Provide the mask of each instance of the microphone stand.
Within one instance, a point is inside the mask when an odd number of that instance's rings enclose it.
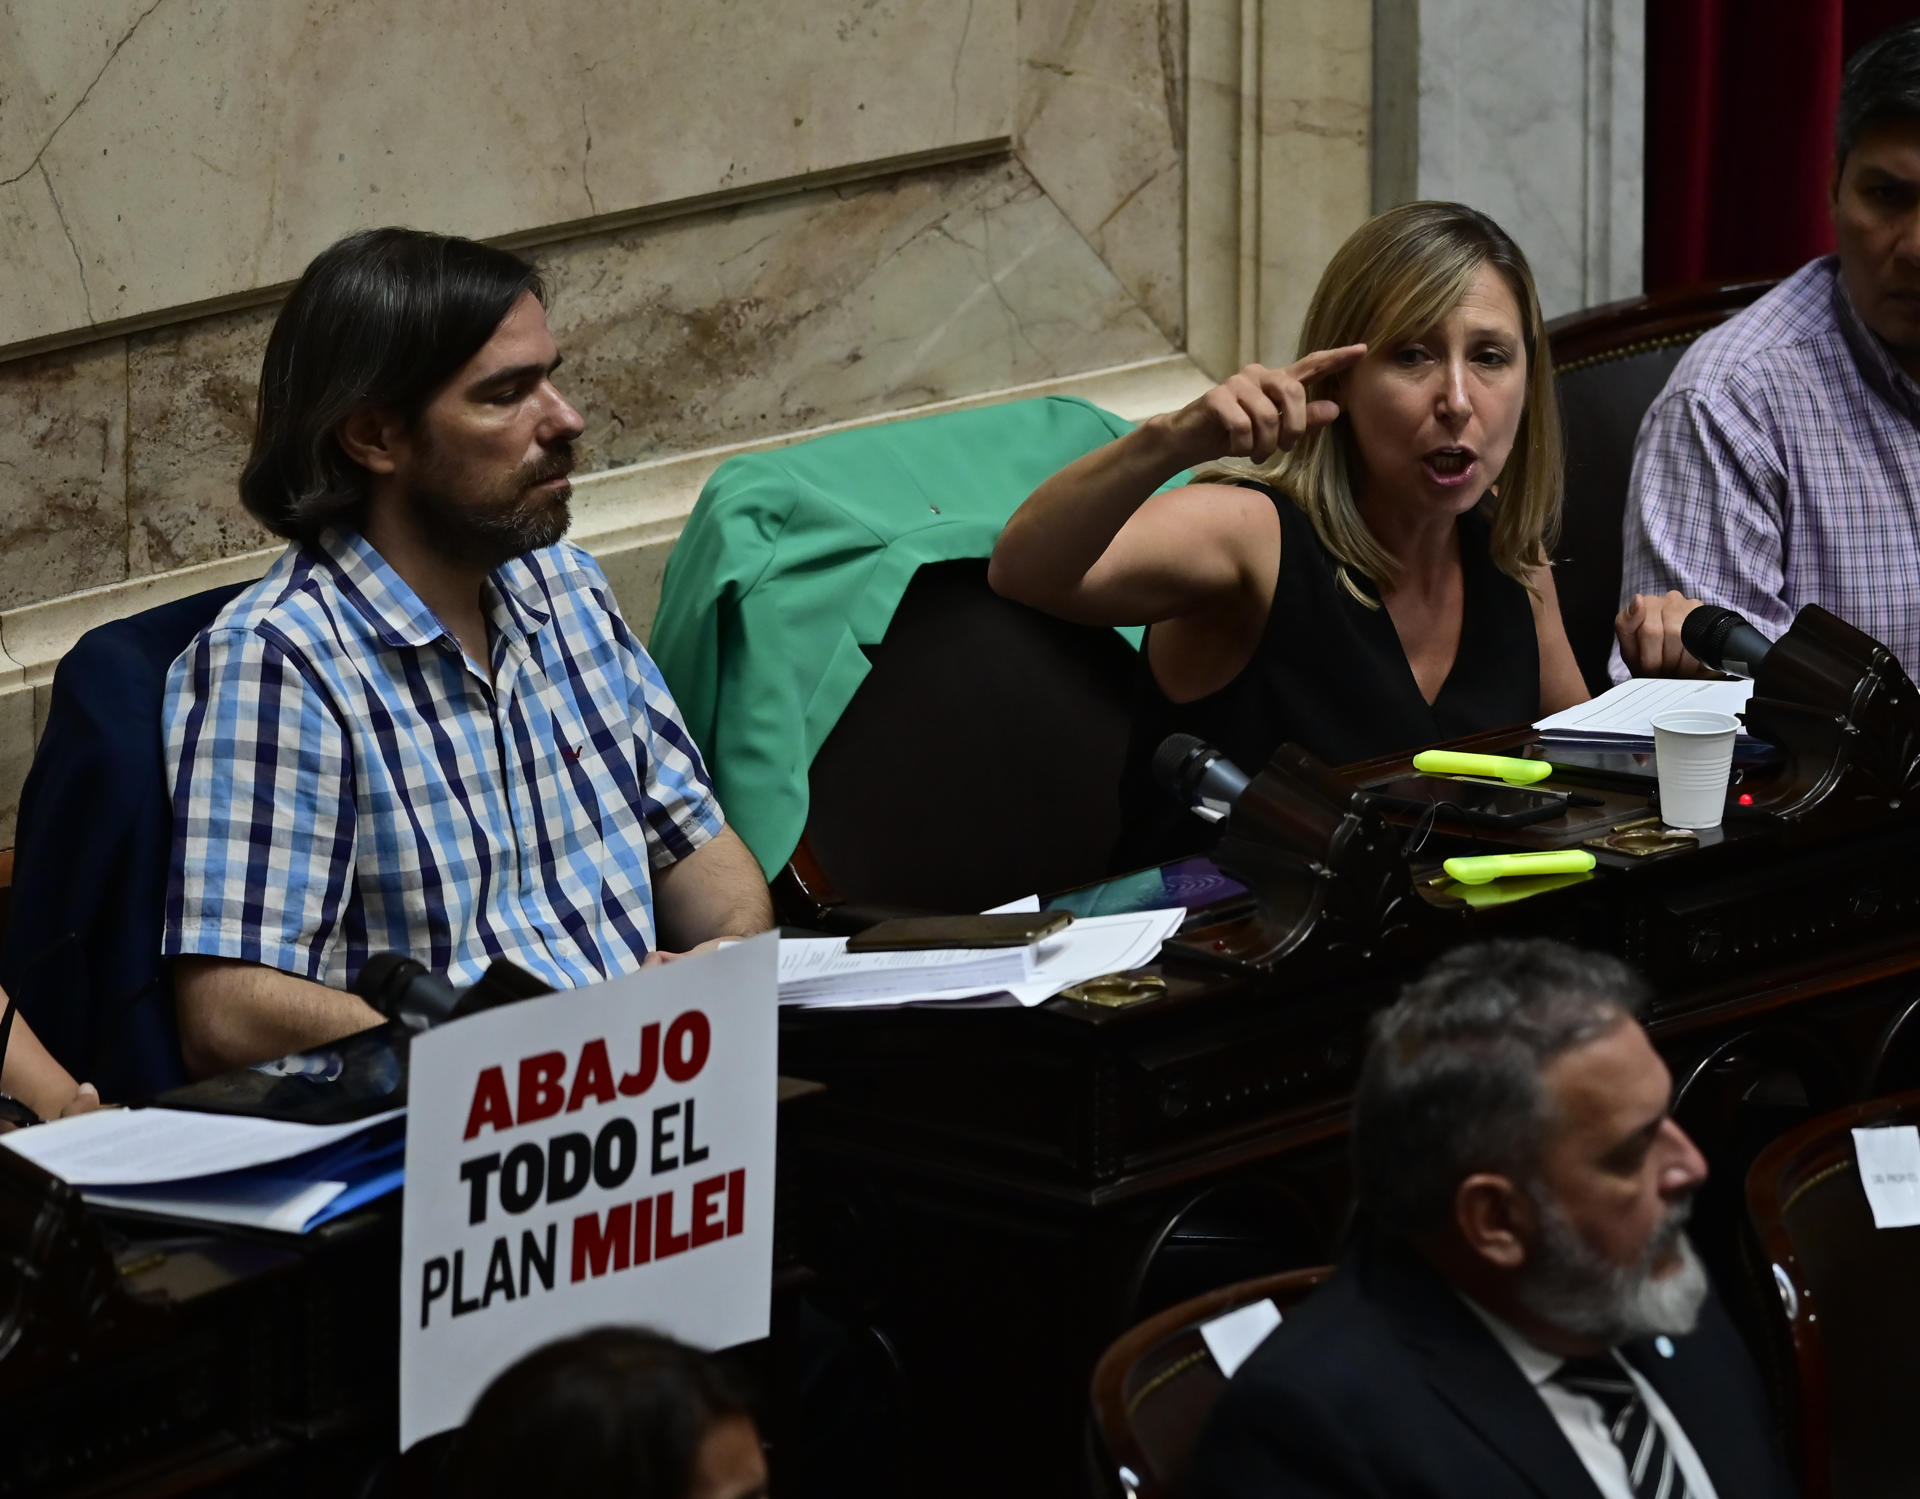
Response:
[[[1267,969],[1300,950],[1311,937],[1316,958],[1332,963],[1372,960],[1379,953],[1424,945],[1446,916],[1416,896],[1400,836],[1388,827],[1364,795],[1303,748],[1284,744],[1232,805],[1211,858],[1254,893],[1257,914],[1222,928],[1184,934],[1187,944],[1204,943],[1219,956]]]
[[[1823,827],[1873,823],[1920,791],[1920,694],[1890,650],[1817,604],[1801,608],[1792,627],[1755,667],[1754,694],[1743,716],[1755,737],[1781,748],[1787,763],[1774,782],[1776,794],[1761,800],[1766,782],[1751,782],[1757,809],[1794,824],[1818,815]]]

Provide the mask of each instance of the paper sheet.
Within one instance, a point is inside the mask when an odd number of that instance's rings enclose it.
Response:
[[[1001,993],[1011,994],[1024,1006],[1036,1006],[1071,985],[1109,973],[1125,971],[1153,961],[1163,942],[1176,931],[1186,915],[1184,908],[1177,908],[1077,919],[1060,938],[1041,952],[1032,982],[951,990],[902,990],[883,996],[870,995],[804,1003],[805,1008],[849,1008],[891,1004],[949,1001]]]
[[[345,1190],[345,1182],[292,1183],[249,1177],[244,1190],[199,1190],[197,1184],[185,1184],[161,1195],[142,1188],[86,1189],[81,1195],[90,1204],[139,1210],[198,1220],[296,1233]]]
[[[1592,699],[1538,721],[1534,727],[1544,734],[1564,733],[1652,739],[1652,717],[1674,710],[1691,709],[1736,714],[1744,709],[1754,689],[1749,680],[1691,680],[1635,677]]]
[[[292,1160],[196,1179],[140,1185],[82,1188],[82,1196],[90,1203],[190,1219],[300,1234],[398,1188],[403,1180],[404,1137],[399,1129],[379,1131],[379,1138],[355,1138]]]
[[[1033,944],[1016,947],[960,949],[924,949],[847,953],[847,937],[781,939],[779,947],[779,982],[782,1001],[847,998],[897,992],[906,985],[921,989],[952,989],[1023,982],[1034,977],[1043,958],[1066,938],[1058,935]]]
[[[1859,1173],[1877,1228],[1884,1229],[1920,1225],[1920,1132],[1912,1125],[1853,1130]]]
[[[1222,1373],[1230,1380],[1241,1365],[1283,1320],[1271,1299],[1263,1299],[1203,1324],[1200,1330],[1202,1338]]]
[[[125,1186],[183,1180],[249,1168],[289,1159],[353,1137],[405,1112],[397,1109],[340,1125],[318,1126],[236,1116],[151,1107],[105,1109],[0,1136],[0,1143],[74,1186]]]

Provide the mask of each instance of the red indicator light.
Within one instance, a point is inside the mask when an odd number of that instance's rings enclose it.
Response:
[[[1741,793],[1738,798],[1738,804],[1743,807],[1753,805],[1753,798],[1751,793]]]

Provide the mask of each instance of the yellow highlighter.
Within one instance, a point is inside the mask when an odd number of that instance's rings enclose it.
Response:
[[[1528,876],[1586,872],[1596,867],[1596,858],[1591,852],[1579,849],[1569,849],[1477,856],[1459,856],[1446,859],[1442,866],[1446,874],[1462,884],[1477,885],[1505,876]]]
[[[1418,753],[1412,760],[1413,769],[1424,773],[1474,776],[1494,778],[1516,785],[1531,785],[1548,777],[1553,771],[1552,765],[1543,761],[1520,758],[1437,750]]]

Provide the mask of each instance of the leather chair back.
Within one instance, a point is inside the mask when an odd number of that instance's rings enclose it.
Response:
[[[160,948],[173,822],[160,730],[165,681],[171,663],[245,585],[232,585],[191,596],[90,630],[70,650],[55,672],[46,724],[20,798],[11,913],[0,948],[0,979],[46,1046],[77,1078],[94,1081],[109,1101],[123,1101],[187,1081]]]
[[[1096,1365],[1091,1388],[1093,1431],[1104,1482],[1115,1481],[1126,1499],[1177,1499],[1196,1441],[1226,1382],[1199,1330],[1217,1317],[1264,1300],[1271,1300],[1283,1317],[1332,1272],[1332,1266],[1320,1266],[1240,1282],[1176,1305],[1139,1324],[1111,1345]]]
[[[1118,833],[1118,789],[1128,738],[1136,653],[1115,631],[1071,624],[1002,598],[988,588],[984,558],[922,565],[909,586],[880,645],[867,648],[872,668],[816,755],[809,774],[810,803],[804,842],[776,891],[786,919],[812,923],[829,906],[968,912],[1032,893],[1068,888],[1099,879]]]
[[[1566,446],[1566,493],[1555,578],[1562,614],[1577,661],[1591,691],[1598,693],[1611,684],[1607,669],[1621,585],[1623,520],[1635,438],[1644,416],[1691,342],[1762,295],[1774,282],[1750,281],[1699,287],[1611,304],[1567,315],[1548,324]]]
[[[1920,1088],[1920,996],[1907,1001],[1889,1022],[1876,1041],[1866,1068],[1866,1086],[1859,1091],[1878,1096]]]
[[[1876,1229],[1859,1175],[1851,1131],[1920,1122],[1920,1092],[1909,1092],[1824,1115],[1783,1136],[1757,1158],[1746,1178],[1748,1208],[1763,1264],[1777,1291],[1770,1329],[1774,1369],[1786,1373],[1786,1393],[1798,1412],[1798,1445],[1804,1499],[1876,1499],[1913,1493],[1915,1468],[1907,1425],[1920,1398],[1920,1227]]]
[[[1756,1277],[1748,1254],[1746,1173],[1756,1158],[1781,1135],[1860,1097],[1852,1064],[1833,1036],[1817,1026],[1796,1024],[1791,1015],[1774,1012],[1718,1039],[1698,1054],[1676,1047],[1670,1055],[1674,1068],[1673,1116],[1714,1167],[1693,1200],[1689,1234],[1736,1320],[1747,1327],[1763,1324],[1773,1314],[1775,1295],[1769,1279]]]

